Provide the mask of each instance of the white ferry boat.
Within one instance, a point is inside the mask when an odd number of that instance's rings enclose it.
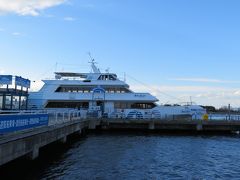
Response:
[[[194,114],[205,113],[205,110],[199,106],[177,106],[173,107],[157,105],[158,99],[149,93],[137,93],[132,91],[127,83],[119,79],[115,73],[101,73],[99,69],[97,68],[94,60],[92,60],[91,65],[92,69],[92,73],[55,72],[55,80],[43,80],[44,84],[42,88],[37,92],[31,92],[29,96],[29,109],[57,109],[61,108],[68,109],[77,109],[89,111],[99,111],[103,115],[109,117],[138,118],[160,118],[167,115],[184,114]]]

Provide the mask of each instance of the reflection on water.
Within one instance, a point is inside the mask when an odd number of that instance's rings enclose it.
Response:
[[[33,163],[30,163],[16,173],[19,179],[84,179],[225,179],[240,178],[240,141],[239,137],[209,136],[173,136],[153,135],[99,134],[93,134],[82,140],[73,142],[71,145],[63,146],[58,145],[50,150],[46,150],[39,160]],[[6,170],[4,175],[6,176],[7,171],[15,169],[11,167]]]

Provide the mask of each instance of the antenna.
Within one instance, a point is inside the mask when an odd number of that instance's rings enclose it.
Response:
[[[95,60],[92,56],[90,52],[88,52],[88,54],[90,58],[90,62],[89,63],[93,64],[97,64]]]
[[[102,73],[100,71],[96,66],[97,63],[94,58],[92,58],[90,51],[88,54],[91,60],[89,63],[90,63],[93,71],[93,73]]]
[[[193,105],[192,98],[190,95],[190,105]]]

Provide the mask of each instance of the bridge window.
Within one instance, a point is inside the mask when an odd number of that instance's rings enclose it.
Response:
[[[105,81],[109,80],[113,80],[113,81],[117,79],[116,75],[108,74],[104,75],[102,75],[97,79],[100,80],[105,80]]]

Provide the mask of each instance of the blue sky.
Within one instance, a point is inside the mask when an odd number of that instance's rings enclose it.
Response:
[[[46,78],[52,77],[55,70],[62,71],[89,71],[88,64],[89,58],[86,52],[90,51],[103,70],[108,68],[122,76],[124,72],[129,75],[128,82],[137,91],[149,91],[158,97],[161,103],[175,103],[183,101],[188,101],[190,96],[199,104],[221,106],[231,103],[234,107],[240,106],[240,81],[239,77],[240,57],[240,2],[236,0],[151,0],[65,0],[43,0],[39,1],[29,0],[0,0],[0,63],[0,73],[21,75],[36,81]],[[131,77],[143,82],[148,86],[143,86],[135,81]],[[161,93],[166,93],[172,96],[167,96]],[[35,82],[34,88],[39,84]]]

